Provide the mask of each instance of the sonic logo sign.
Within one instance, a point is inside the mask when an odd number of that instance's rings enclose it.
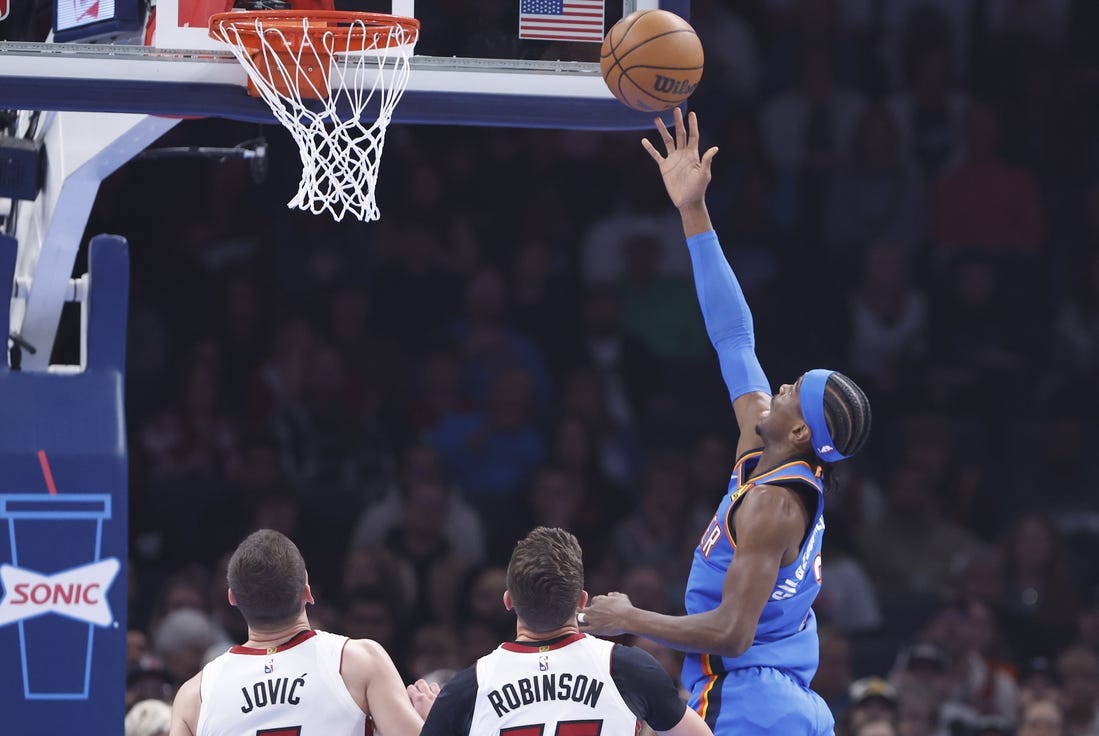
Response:
[[[109,494],[0,494],[0,518],[7,521],[11,560],[0,560],[0,627],[17,626],[24,700],[88,700],[90,693],[97,630],[118,626],[108,597],[123,566],[117,556],[101,556],[105,522],[111,519],[111,498]]]
[[[120,562],[113,557],[49,576],[9,565],[0,565],[0,583],[5,591],[0,603],[0,625],[8,624],[48,613],[53,613],[100,626],[111,625],[113,618],[106,595],[120,568]]]

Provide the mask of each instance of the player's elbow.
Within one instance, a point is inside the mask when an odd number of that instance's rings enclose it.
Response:
[[[740,657],[747,652],[754,642],[755,628],[754,624],[745,624],[735,623],[724,633],[719,647],[720,651],[716,653],[723,657],[732,658]]]

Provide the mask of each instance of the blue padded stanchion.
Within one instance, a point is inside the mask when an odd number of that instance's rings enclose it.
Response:
[[[98,236],[90,242],[88,296],[86,301],[85,370],[70,375],[11,371],[6,360],[0,362],[0,576],[4,593],[0,605],[0,710],[4,715],[4,731],[26,735],[72,733],[121,735],[125,698],[127,513],[128,484],[124,403],[125,336],[129,278],[127,241],[117,236]],[[9,304],[16,253],[14,240],[0,236],[0,304]],[[9,319],[6,309],[1,309],[5,335]]]

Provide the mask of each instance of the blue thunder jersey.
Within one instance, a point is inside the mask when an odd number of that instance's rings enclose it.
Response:
[[[682,682],[691,692],[690,706],[705,717],[712,700],[720,696],[720,683],[716,692],[713,688],[727,671],[755,667],[768,667],[782,671],[807,688],[818,666],[819,648],[815,616],[811,607],[820,589],[821,573],[820,549],[824,529],[823,508],[823,487],[821,479],[805,461],[788,463],[747,480],[759,460],[761,450],[744,454],[734,469],[729,488],[696,549],[685,595],[685,607],[688,615],[711,610],[720,604],[725,576],[736,550],[730,522],[739,501],[754,488],[763,485],[789,485],[802,482],[817,491],[817,509],[800,553],[794,562],[780,569],[772,593],[762,612],[752,645],[743,655],[734,658],[692,653],[686,655],[682,671]]]

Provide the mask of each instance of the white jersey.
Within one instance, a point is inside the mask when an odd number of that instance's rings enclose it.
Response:
[[[496,734],[512,729],[530,727],[530,731],[511,731],[516,736],[560,734],[582,736],[636,736],[638,719],[625,702],[611,676],[611,655],[614,643],[581,635],[554,645],[531,647],[513,643],[504,644],[477,661],[476,670],[478,687],[469,734]]]
[[[353,699],[340,674],[342,655],[348,638],[319,631],[304,631],[279,647],[268,649],[235,646],[203,667],[200,689],[201,702],[196,736],[255,736],[258,732],[270,736],[363,736],[367,731],[367,716]]]

